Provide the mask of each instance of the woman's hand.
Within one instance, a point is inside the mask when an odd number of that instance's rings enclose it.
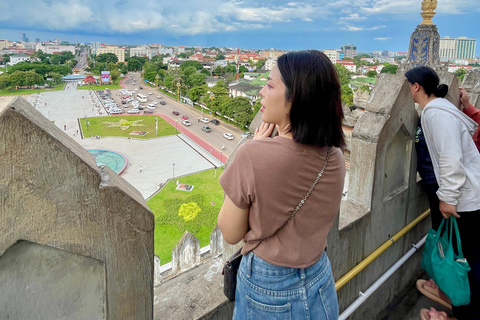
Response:
[[[470,106],[469,97],[467,91],[463,88],[459,88],[460,97],[460,101],[464,108],[468,108]]]
[[[446,219],[451,218],[449,217],[453,216],[457,218],[461,218],[460,217],[456,211],[456,207],[457,206],[448,204],[442,201],[440,201],[439,205],[439,209],[443,217]]]
[[[257,139],[261,139],[270,137],[272,133],[274,128],[275,128],[275,124],[268,123],[262,122],[261,126],[260,127],[255,129],[254,138],[252,139],[256,140]]]

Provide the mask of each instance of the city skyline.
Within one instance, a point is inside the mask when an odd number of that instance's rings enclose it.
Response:
[[[118,0],[109,2],[68,0],[64,1],[50,0],[27,0],[20,2],[11,2],[0,4],[3,14],[0,18],[0,37],[19,42],[22,32],[32,41],[38,37],[42,41],[59,39],[64,41],[86,43],[95,42],[138,45],[159,44],[170,46],[187,46],[220,47],[293,50],[306,49],[338,49],[345,44],[355,44],[360,52],[369,52],[382,50],[407,51],[411,33],[421,21],[421,0],[341,0],[333,2],[324,0],[295,2],[281,0],[256,2],[252,0],[213,0],[206,2],[187,0],[159,4],[157,0],[144,0],[141,7],[133,0]],[[439,0],[433,21],[437,26],[441,36],[477,38],[480,31],[472,26],[477,25],[476,17],[480,14],[480,0]]]

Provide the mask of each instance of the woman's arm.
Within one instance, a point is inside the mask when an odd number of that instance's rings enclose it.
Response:
[[[240,208],[235,205],[230,198],[226,195],[221,209],[218,218],[218,224],[223,236],[223,238],[227,243],[231,244],[235,244],[242,240],[247,232],[248,228],[248,220],[249,208],[243,209]]]

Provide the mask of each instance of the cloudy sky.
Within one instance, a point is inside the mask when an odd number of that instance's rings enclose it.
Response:
[[[58,38],[66,41],[88,43],[92,41],[115,44],[155,44],[196,46],[220,46],[245,48],[318,49],[340,48],[344,44],[356,44],[360,52],[370,52],[376,50],[408,51],[410,35],[421,21],[421,0],[307,0],[295,2],[282,0],[110,0],[0,0],[0,39],[20,40],[20,32],[24,32],[31,41],[38,37],[42,41]],[[476,55],[480,56],[480,0],[438,0],[437,13],[433,20],[441,36],[478,38]]]

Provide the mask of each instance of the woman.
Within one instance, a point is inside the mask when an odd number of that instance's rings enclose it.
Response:
[[[463,253],[471,268],[469,275],[469,281],[471,293],[471,304],[464,306],[453,306],[452,310],[455,317],[460,320],[467,319],[480,319],[480,257],[480,233],[478,229],[480,221],[480,171],[478,167],[480,156],[472,138],[476,128],[476,124],[452,104],[444,98],[448,92],[448,86],[439,84],[439,77],[433,69],[424,66],[409,70],[405,75],[408,80],[413,99],[422,109],[421,124],[438,185],[437,195],[439,200],[439,210],[444,218],[456,216],[461,237]],[[442,317],[432,307],[431,311],[422,310],[421,319],[437,319]]]
[[[243,258],[238,272],[234,315],[234,319],[274,319],[290,315],[296,319],[336,319],[338,315],[338,304],[329,260],[325,252],[328,232],[338,211],[342,195],[345,172],[345,165],[342,149],[344,142],[342,127],[343,112],[341,107],[339,79],[334,66],[324,54],[317,50],[286,53],[278,58],[277,65],[271,72],[266,85],[260,92],[263,125],[255,131],[254,140],[247,142],[239,147],[231,164],[222,176],[220,182],[226,194],[218,219],[218,223],[226,242],[234,244],[244,239]],[[303,205],[289,221],[290,216],[305,197]],[[269,138],[275,125],[279,135],[274,138]],[[312,184],[321,175],[317,185]],[[319,174],[325,165],[324,174]]]

